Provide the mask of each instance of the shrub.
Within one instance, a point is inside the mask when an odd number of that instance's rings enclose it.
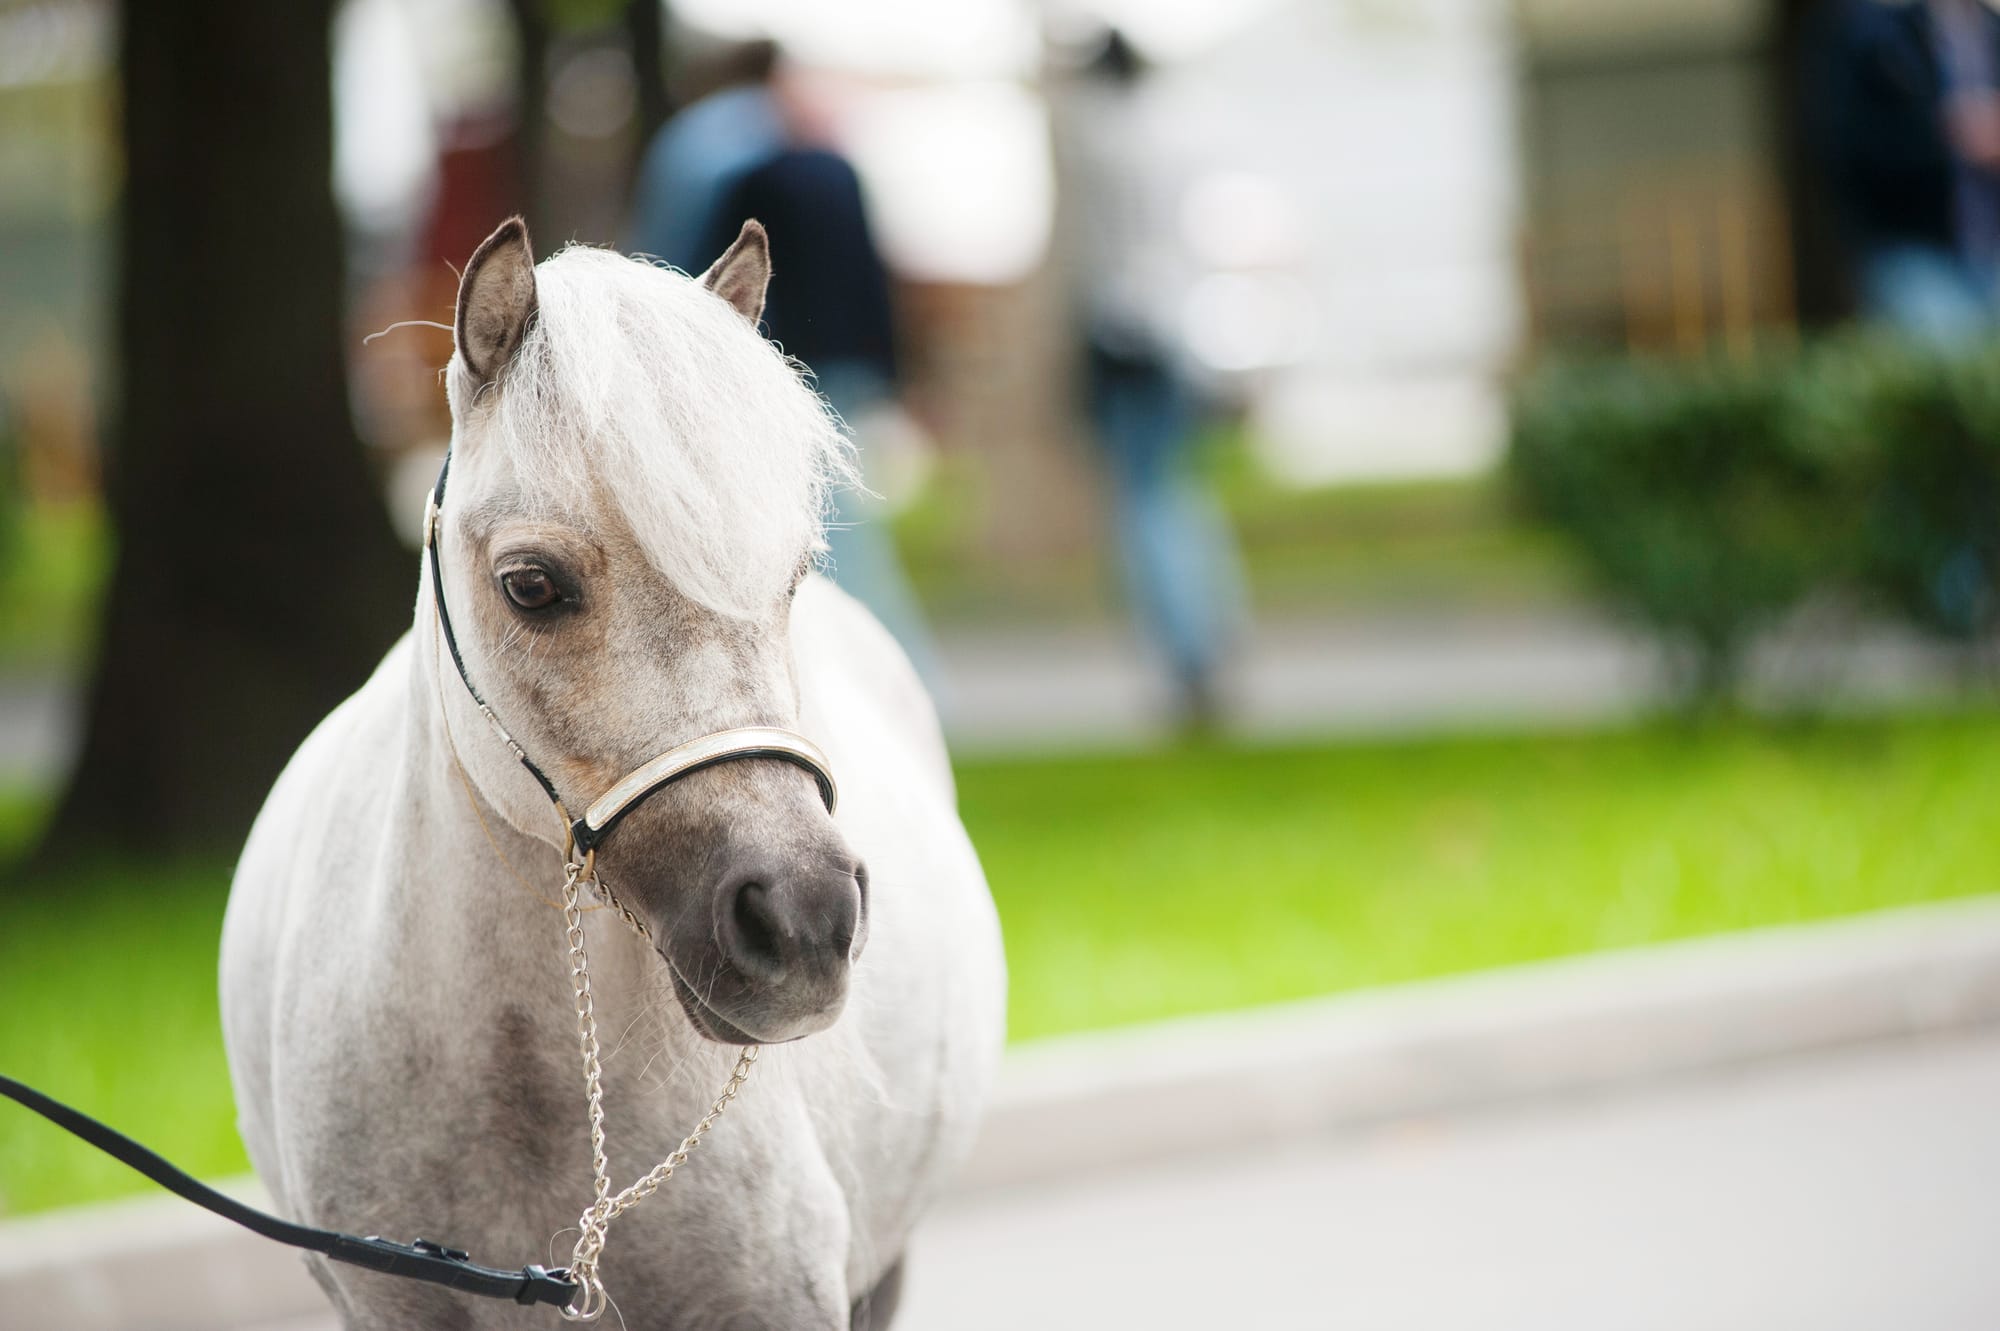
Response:
[[[1795,389],[1800,425],[1828,451],[1842,453],[1856,461],[1852,511],[1842,516],[1852,526],[1858,587],[1922,629],[1963,641],[1982,639],[2000,622],[2000,417],[2000,351],[1986,346],[1955,357],[1876,340],[1839,343],[1820,348],[1800,366]]]
[[[1579,362],[1554,366],[1529,378],[1517,393],[1509,467],[1512,483],[1533,512],[1569,536],[1608,595],[1655,630],[1680,668],[1684,695],[1695,703],[1713,703],[1729,694],[1751,634],[1798,602],[1841,557],[1828,513],[1838,510],[1844,469],[1798,430],[1788,367],[1771,363],[1631,361]]]
[[[1706,705],[1729,695],[1751,636],[1813,593],[1839,590],[1880,605],[1922,629],[1964,641],[1984,639],[2000,622],[2000,349],[1981,346],[1956,355],[1872,337],[1850,337],[1759,360],[1559,362],[1526,378],[1517,391],[1508,472],[1527,507],[1568,536],[1608,595],[1651,627],[1683,667],[1687,700]]]

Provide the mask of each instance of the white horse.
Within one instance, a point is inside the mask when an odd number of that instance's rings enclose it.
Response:
[[[314,1226],[450,1242],[488,1265],[564,1264],[593,1195],[593,1157],[563,904],[568,813],[589,805],[654,756],[716,731],[800,734],[649,790],[593,848],[601,895],[623,905],[582,915],[602,1056],[604,1135],[613,1192],[666,1157],[710,1107],[745,1044],[769,1046],[733,1105],[666,1186],[610,1226],[598,1278],[625,1327],[827,1329],[887,1324],[911,1227],[968,1147],[1002,1044],[1004,976],[994,909],[961,822],[936,717],[904,655],[865,610],[811,570],[829,485],[849,478],[846,441],[788,361],[755,332],[770,268],[764,233],[754,223],[699,281],[604,251],[572,247],[537,267],[518,219],[483,243],[461,280],[448,391],[454,419],[451,460],[412,632],[303,745],[273,788],[239,863],[223,936],[223,1018],[244,1140],[280,1209]],[[350,1328],[519,1327],[554,1317],[310,1257],[313,1272]],[[837,817],[814,779],[820,762],[839,780]]]

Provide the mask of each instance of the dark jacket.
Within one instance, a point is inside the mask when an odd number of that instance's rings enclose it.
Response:
[[[791,148],[744,175],[728,193],[709,237],[705,252],[716,256],[729,246],[744,218],[757,218],[769,232],[773,268],[764,318],[768,333],[790,355],[817,369],[856,361],[876,369],[886,381],[894,381],[895,357],[888,277],[869,227],[858,178],[849,163],[833,152]]]
[[[1942,121],[1945,89],[1932,13],[1923,0],[1825,0],[1807,32],[1802,83],[1805,128],[1851,231],[1864,242],[1901,241],[1953,245],[1954,164]],[[2000,52],[2000,19],[1983,5],[1977,6],[1989,39]]]

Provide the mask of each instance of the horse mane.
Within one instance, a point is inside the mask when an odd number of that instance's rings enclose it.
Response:
[[[800,368],[722,299],[677,271],[601,249],[570,245],[535,269],[539,310],[490,403],[484,436],[498,444],[514,471],[525,503],[575,513],[615,505],[654,566],[684,595],[715,611],[744,617],[761,616],[794,572],[802,555],[824,553],[824,524],[833,487],[856,483],[851,444],[834,412],[807,385]]]

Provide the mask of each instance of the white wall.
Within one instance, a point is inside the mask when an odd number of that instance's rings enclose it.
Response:
[[[1291,366],[1257,375],[1252,394],[1273,467],[1302,480],[1465,471],[1490,464],[1505,434],[1498,382],[1524,331],[1516,249],[1520,170],[1515,121],[1513,37],[1506,0],[1296,0],[1174,73],[1189,153],[1266,177],[1294,198],[1302,232],[1294,269],[1310,300],[1312,326]]]

